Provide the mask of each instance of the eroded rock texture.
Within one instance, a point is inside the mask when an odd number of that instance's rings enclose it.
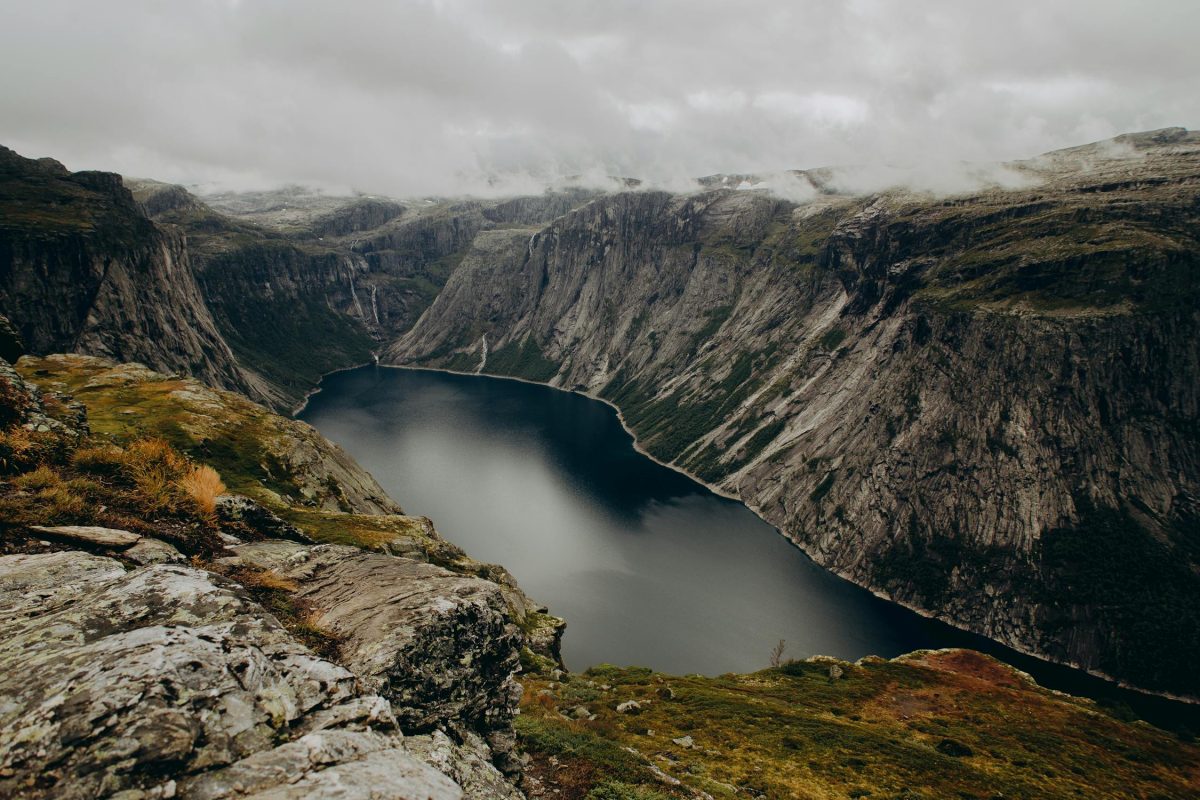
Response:
[[[183,566],[159,565],[126,572],[118,561],[74,551],[0,558],[0,684],[0,795],[34,798],[150,797],[243,798],[343,797],[452,800],[462,795],[455,782],[407,752],[388,702],[362,688],[349,670],[314,656],[233,584],[202,571]]]
[[[239,560],[296,581],[298,596],[318,612],[313,622],[340,637],[340,661],[359,675],[365,686],[387,698],[405,731],[424,731],[439,728],[485,736],[495,751],[493,756],[501,768],[513,770],[511,724],[522,690],[515,680],[522,640],[499,586],[486,580],[456,574],[431,564],[334,545],[306,546],[273,540],[234,547]]]

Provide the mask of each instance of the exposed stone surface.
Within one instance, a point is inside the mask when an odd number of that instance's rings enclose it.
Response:
[[[309,734],[273,749],[260,751],[230,766],[183,782],[180,793],[190,800],[225,800],[229,798],[255,798],[259,800],[301,800],[305,798],[336,798],[348,800],[386,798],[401,800],[457,800],[465,795],[446,774],[424,763],[417,755],[397,750],[398,739],[371,731],[332,730]]]
[[[116,560],[72,551],[0,558],[0,733],[0,795],[34,798],[150,797],[269,798],[331,797],[453,800],[461,795],[452,781],[409,755],[386,702],[364,692],[348,669],[313,656],[236,586],[203,571],[181,566],[151,566],[127,573]]]
[[[471,726],[485,732],[508,726],[520,696],[520,688],[513,678],[519,664],[520,637],[499,588],[489,581],[458,575],[430,564],[333,545],[309,547],[288,542],[264,541],[233,547],[239,559],[299,582],[298,596],[321,612],[315,623],[341,637],[341,660],[371,688],[389,699],[402,726],[415,731],[441,725]]]
[[[86,546],[119,550],[130,548],[142,539],[141,535],[122,530],[93,526],[31,526],[30,529],[46,536]]]
[[[170,544],[159,540],[143,536],[138,542],[122,553],[122,557],[139,565],[146,566],[155,564],[186,563],[186,557]]]
[[[277,515],[252,499],[241,495],[224,495],[217,496],[215,503],[216,513],[223,522],[241,523],[263,537],[278,539],[288,539],[300,542],[312,543],[312,539],[295,526],[286,522]]]
[[[242,370],[218,330],[192,273],[184,237],[179,231],[156,226],[144,214],[116,174],[96,172],[67,173],[61,167],[26,159],[0,146],[0,309],[7,315],[32,353],[75,351],[130,361],[141,361],[163,370],[185,370],[205,381],[226,385],[260,398],[270,394],[270,388]]]
[[[435,731],[430,734],[410,736],[405,739],[405,746],[413,755],[434,767],[440,772],[453,778],[462,789],[464,798],[471,800],[523,800],[523,795],[491,762],[489,749],[478,736],[469,732],[464,735],[464,743],[458,744],[442,731]]]

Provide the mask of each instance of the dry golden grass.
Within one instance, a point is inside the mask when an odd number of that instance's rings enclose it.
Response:
[[[43,488],[36,495],[37,503],[42,506],[46,513],[54,519],[69,523],[83,522],[88,515],[88,505],[85,498],[71,491],[68,487],[60,485]]]
[[[217,471],[208,465],[200,465],[193,468],[182,477],[179,482],[184,491],[195,503],[202,513],[211,514],[215,513],[215,501],[217,497],[225,492],[226,488]]]
[[[12,479],[13,484],[23,489],[36,491],[57,486],[63,481],[56,471],[48,466],[42,465],[32,471],[16,477]]]
[[[249,589],[255,589],[271,591],[278,591],[291,593],[297,591],[298,585],[295,581],[281,575],[273,570],[266,570],[262,571],[247,569],[237,573],[233,577]]]
[[[34,435],[26,429],[17,427],[9,430],[0,430],[0,472],[7,473],[19,472],[30,467],[40,459],[40,449]]]

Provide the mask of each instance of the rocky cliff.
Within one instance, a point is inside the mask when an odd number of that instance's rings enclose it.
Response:
[[[1126,137],[1009,166],[1019,188],[984,187],[967,194],[939,198],[895,189],[865,197],[837,193],[815,175],[813,200],[797,205],[764,192],[718,189],[687,196],[642,191],[603,196],[528,235],[498,230],[479,236],[432,306],[385,354],[390,361],[473,371],[489,346],[483,372],[514,375],[600,396],[616,404],[645,450],[744,500],[829,569],[911,606],[1022,649],[1162,691],[1199,695],[1194,666],[1200,658],[1199,442],[1200,136],[1176,129]]]
[[[1200,784],[1197,748],[1190,736],[1123,721],[1094,704],[1040,689],[1028,677],[975,652],[945,651],[849,663],[819,658],[741,676],[681,677],[603,666],[572,676],[553,660],[561,623],[530,602],[503,569],[475,562],[439,538],[428,520],[404,517],[367,475],[305,425],[199,383],[75,354],[0,362],[0,719],[0,795],[8,797],[232,800],[337,797],[359,800],[521,800],[524,796],[582,800],[872,795],[1073,797],[1089,792],[1114,797],[1189,798]],[[215,463],[230,486],[195,480]]]
[[[219,332],[194,278],[183,235],[157,226],[148,219],[115,174],[94,172],[70,173],[55,161],[26,159],[0,147],[0,306],[33,352],[83,352],[123,360],[139,361],[161,370],[179,372],[263,398],[268,388],[240,366]]]
[[[495,201],[419,201],[408,205],[376,198],[335,198],[287,191],[211,198],[211,207],[179,187],[143,180],[129,180],[135,196],[158,224],[184,232],[197,284],[219,330],[244,369],[254,373],[268,389],[268,400],[278,408],[291,408],[311,390],[326,372],[371,360],[373,353],[411,326],[432,301],[480,231],[535,225],[550,220],[592,195],[582,191],[551,192],[541,196]]]

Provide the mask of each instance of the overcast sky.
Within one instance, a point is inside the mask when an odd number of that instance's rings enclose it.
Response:
[[[1177,125],[1200,128],[1200,0],[1013,0],[454,0],[0,0],[0,142],[30,156],[56,156],[73,169],[100,168],[174,181],[260,187],[290,182],[402,195],[469,191],[527,174],[539,180],[574,174],[638,176],[667,184],[687,176],[870,162],[897,164],[1013,158],[1138,130]]]

